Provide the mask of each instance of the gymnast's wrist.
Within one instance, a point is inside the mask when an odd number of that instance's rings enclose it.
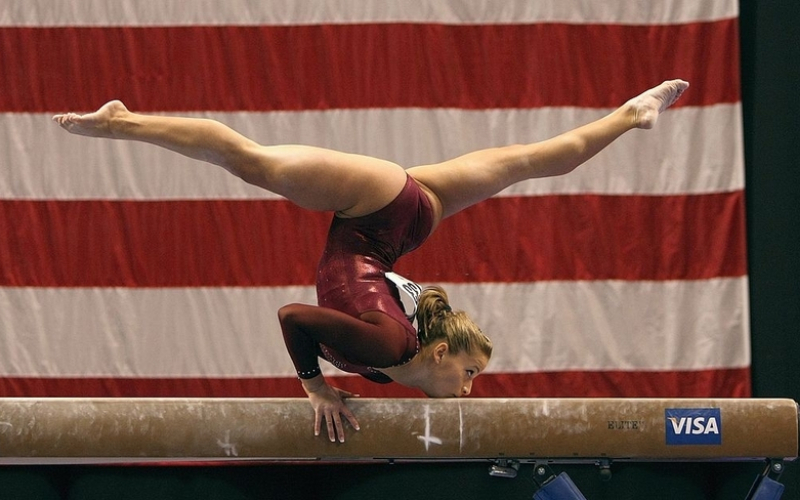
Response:
[[[312,378],[306,379],[301,379],[301,383],[303,388],[308,395],[318,392],[327,386],[327,384],[322,373]]]

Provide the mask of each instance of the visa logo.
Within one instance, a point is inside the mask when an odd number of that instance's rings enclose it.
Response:
[[[719,408],[677,408],[675,409],[665,409],[666,445],[718,445],[722,444],[721,435],[721,416]]]

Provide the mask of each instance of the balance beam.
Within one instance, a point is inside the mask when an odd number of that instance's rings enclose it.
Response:
[[[260,461],[326,461],[515,459],[525,462],[549,460],[717,461],[765,459],[795,460],[798,455],[798,404],[788,399],[353,399],[347,402],[362,426],[358,432],[347,426],[345,443],[331,443],[326,435],[313,437],[313,411],[306,399],[238,399],[154,398],[136,399],[108,398],[0,398],[0,464],[118,463],[255,460]]]

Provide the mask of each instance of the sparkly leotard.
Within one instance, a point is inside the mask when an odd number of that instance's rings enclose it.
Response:
[[[416,331],[405,316],[396,287],[387,281],[385,275],[400,257],[418,247],[430,234],[433,223],[433,214],[429,199],[414,180],[409,176],[401,193],[388,205],[374,213],[362,217],[350,218],[335,217],[331,224],[325,249],[318,267],[317,280],[317,297],[320,308],[304,310],[304,314],[325,314],[326,307],[358,319],[366,312],[377,311],[389,316],[380,330],[373,324],[360,321],[343,325],[340,316],[330,314],[330,321],[297,320],[299,326],[282,324],[287,345],[300,378],[311,378],[319,373],[317,355],[321,355],[344,371],[360,374],[376,382],[389,382],[389,378],[370,367],[385,367],[404,363],[413,357],[419,348]],[[362,329],[358,324],[369,325],[372,329]]]

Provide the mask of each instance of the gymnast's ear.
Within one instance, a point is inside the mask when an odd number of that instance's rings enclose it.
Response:
[[[449,345],[445,342],[440,342],[433,347],[434,361],[437,363],[441,362],[443,357],[449,350]]]

